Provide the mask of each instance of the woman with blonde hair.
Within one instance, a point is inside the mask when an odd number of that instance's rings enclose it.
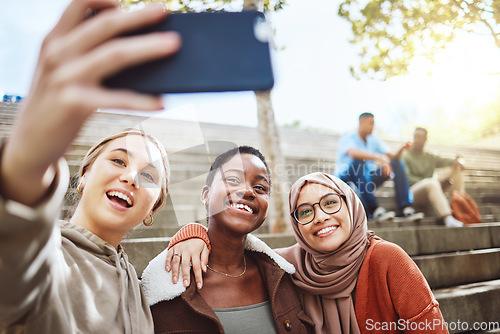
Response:
[[[57,222],[69,180],[69,168],[62,157],[86,120],[98,108],[117,108],[139,110],[156,110],[161,108],[161,98],[125,91],[111,90],[102,86],[101,81],[111,74],[132,65],[172,54],[180,47],[177,34],[163,33],[132,37],[119,37],[127,32],[162,20],[166,15],[160,7],[150,7],[139,11],[124,13],[119,10],[117,2],[112,0],[76,0],[71,2],[58,23],[44,40],[30,91],[23,103],[10,137],[1,143],[0,158],[0,333],[153,333],[152,317],[134,270],[120,244],[123,237],[139,223],[153,224],[153,215],[165,204],[169,175],[165,150],[155,138],[137,130],[126,130],[107,137],[90,149],[81,168],[80,179],[77,189],[81,198],[69,222]],[[99,15],[89,16],[91,11],[100,11]]]

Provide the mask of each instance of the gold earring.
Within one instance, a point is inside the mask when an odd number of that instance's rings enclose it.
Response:
[[[79,183],[77,187],[77,190],[78,194],[82,195],[83,193],[84,188],[82,183]]]
[[[148,222],[146,222],[148,218],[146,218],[143,220],[143,224],[146,226],[150,226],[153,225],[154,221],[152,214],[151,216],[149,216],[150,221]]]

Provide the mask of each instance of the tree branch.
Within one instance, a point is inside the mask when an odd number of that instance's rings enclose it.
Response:
[[[485,20],[479,15],[477,20],[485,24],[488,29],[490,30],[491,34],[495,41],[495,43],[500,49],[500,34],[496,33],[493,27],[489,22]],[[459,1],[455,0],[452,0],[463,12],[465,15],[469,15],[468,14],[462,7]],[[466,2],[468,5],[472,5],[477,11],[480,11],[485,12],[486,10],[476,7],[478,6],[474,3],[470,3]]]

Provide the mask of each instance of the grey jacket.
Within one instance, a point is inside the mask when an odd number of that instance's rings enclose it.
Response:
[[[50,199],[33,209],[0,197],[0,333],[65,333],[153,333],[153,325],[150,310],[139,285],[136,273],[120,245],[117,249],[85,229],[66,222],[56,223],[69,179],[69,173],[65,161],[59,163],[59,181]]]

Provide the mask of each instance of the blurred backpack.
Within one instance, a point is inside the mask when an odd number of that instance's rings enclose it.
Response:
[[[481,215],[477,206],[474,200],[468,195],[464,193],[455,190],[452,192],[451,205],[452,213],[454,218],[466,224],[473,224],[481,222]]]

